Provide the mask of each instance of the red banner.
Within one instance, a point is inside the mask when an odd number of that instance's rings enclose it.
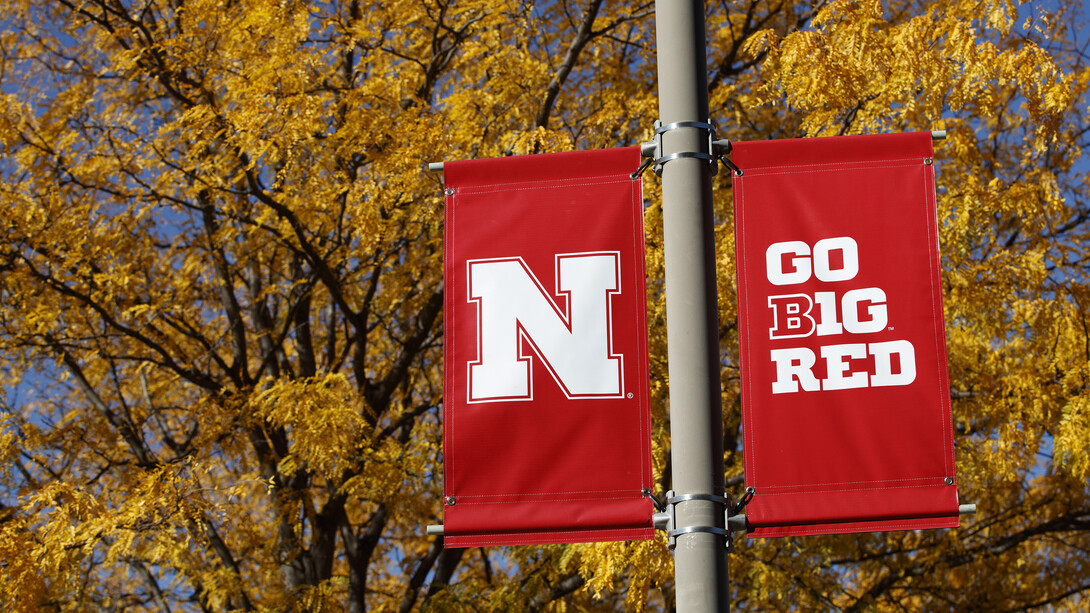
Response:
[[[958,508],[943,316],[931,134],[902,134],[734,143],[732,160],[744,173],[734,178],[743,422],[746,484],[756,489],[746,511],[751,537],[956,527]]]
[[[638,147],[446,163],[444,468],[446,501],[444,522],[445,546],[458,547],[644,539],[652,537],[652,502],[643,492],[651,483],[642,202],[641,182],[629,176],[641,164]]]

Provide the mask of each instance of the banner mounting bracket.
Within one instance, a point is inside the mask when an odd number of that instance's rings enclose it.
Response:
[[[658,529],[666,531],[668,538],[668,547],[671,551],[675,549],[678,537],[685,534],[700,533],[708,533],[722,536],[728,553],[733,550],[733,533],[731,517],[735,508],[729,495],[721,496],[709,494],[688,494],[678,495],[672,490],[667,492],[666,510],[653,515],[654,526]],[[724,527],[703,525],[677,526],[676,505],[691,501],[699,501],[712,502],[722,506],[724,510]]]
[[[694,158],[709,161],[712,174],[716,173],[717,167],[716,138],[714,125],[709,121],[679,121],[664,125],[660,119],[654,122],[655,133],[653,141],[641,143],[641,155],[645,158],[651,158],[651,162],[642,164],[638,170],[631,175],[633,179],[638,178],[646,168],[653,163],[653,170],[660,177],[665,164],[676,159],[687,158]],[[676,129],[703,129],[707,134],[707,147],[705,151],[679,151],[664,155],[663,140],[663,135]]]

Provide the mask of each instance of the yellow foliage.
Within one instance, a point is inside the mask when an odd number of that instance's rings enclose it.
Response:
[[[0,33],[0,501],[0,602],[5,610],[533,610],[570,611],[667,610],[673,602],[672,562],[663,537],[646,542],[445,551],[422,527],[442,520],[442,206],[440,177],[421,171],[426,162],[636,144],[649,139],[656,114],[654,3],[393,0],[388,2],[3,0]],[[958,530],[740,542],[730,564],[735,610],[1078,609],[1087,598],[1090,496],[1090,372],[1086,139],[1088,82],[1079,3],[839,0],[816,2],[706,2],[710,101],[719,136],[739,140],[936,129],[949,132],[936,149],[945,307],[961,495],[981,509]],[[715,212],[725,440],[724,472],[733,489],[743,482],[730,176],[717,175]],[[656,496],[670,488],[660,183],[648,172],[644,179]]]
[[[288,432],[295,442],[299,451],[280,459],[280,467],[291,466],[291,471],[280,470],[281,474],[289,477],[304,468],[322,475],[337,475],[370,445],[366,421],[354,390],[347,377],[340,372],[310,379],[283,379],[274,381],[269,388],[252,398],[246,410],[257,419]]]

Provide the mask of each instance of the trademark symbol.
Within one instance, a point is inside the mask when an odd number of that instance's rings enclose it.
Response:
[[[892,326],[891,326],[886,329],[889,331],[893,331],[895,328]]]
[[[627,393],[627,398],[631,399],[634,398],[634,394],[632,392],[628,392],[630,393]]]

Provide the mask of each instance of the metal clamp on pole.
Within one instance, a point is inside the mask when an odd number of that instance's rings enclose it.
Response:
[[[696,533],[709,533],[724,536],[725,545],[728,552],[733,549],[733,535],[728,529],[712,526],[693,525],[689,526],[677,527],[677,523],[675,506],[680,503],[696,500],[711,502],[721,505],[724,509],[724,520],[728,516],[732,508],[730,496],[719,496],[708,494],[696,494],[676,495],[672,490],[667,493],[666,511],[654,514],[654,523],[656,528],[665,530],[668,537],[668,547],[671,551],[675,549],[678,537],[685,534]]]
[[[717,159],[715,153],[715,127],[708,121],[679,121],[664,125],[657,119],[655,123],[654,150],[654,165],[653,169],[656,174],[661,176],[663,166],[668,162],[682,158],[693,158],[702,159],[710,162],[711,173],[715,175],[717,168]],[[671,131],[686,128],[693,128],[707,131],[707,151],[681,151],[663,155],[663,135]]]

